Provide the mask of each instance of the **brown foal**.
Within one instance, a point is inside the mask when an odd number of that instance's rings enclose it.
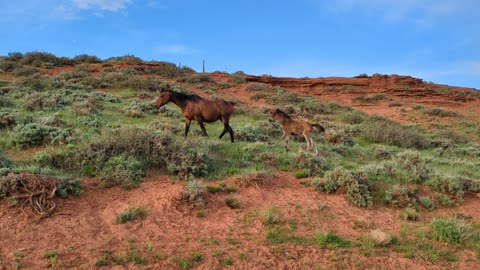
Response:
[[[292,119],[289,115],[279,109],[274,110],[271,115],[272,120],[276,121],[280,123],[282,127],[283,135],[280,139],[284,141],[284,146],[288,152],[288,142],[289,136],[293,134],[296,135],[302,134],[305,138],[307,145],[307,150],[313,147],[315,155],[317,155],[318,151],[313,140],[310,135],[310,134],[314,128],[321,132],[325,131],[324,127],[318,124],[312,124],[306,121],[296,121]]]

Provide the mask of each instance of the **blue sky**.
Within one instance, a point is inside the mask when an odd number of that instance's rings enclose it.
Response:
[[[480,89],[480,21],[477,16],[480,11],[480,0],[299,0],[295,1],[251,0],[238,1],[156,0],[0,0],[0,23],[3,27],[0,45],[0,56],[15,51],[25,52],[34,50],[51,52],[59,56],[73,56],[84,53],[96,55],[102,59],[131,53],[146,60],[160,60],[183,64],[200,71],[204,58],[208,72],[217,70],[231,72],[241,70],[248,74],[303,77],[353,76],[363,73],[371,74],[376,73],[409,75],[433,82]]]

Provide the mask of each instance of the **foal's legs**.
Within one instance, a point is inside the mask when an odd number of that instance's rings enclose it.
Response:
[[[315,144],[313,139],[310,137],[311,144],[314,150],[314,155],[317,156],[318,154],[318,150]]]
[[[284,147],[288,153],[289,150],[288,147],[288,141],[289,137],[288,132],[287,134],[284,130],[283,132],[283,136],[281,138],[282,141],[284,141]]]
[[[311,145],[311,138],[309,132],[304,131],[303,134],[307,144],[307,152],[310,149]]]
[[[188,134],[191,122],[191,120],[187,118],[186,117],[185,128],[185,137],[187,137],[187,133]]]

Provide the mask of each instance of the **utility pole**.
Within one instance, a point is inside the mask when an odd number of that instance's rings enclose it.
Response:
[[[203,60],[203,65],[202,72],[205,73],[205,60]]]

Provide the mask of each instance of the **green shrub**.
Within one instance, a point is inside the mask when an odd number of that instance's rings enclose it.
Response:
[[[266,142],[270,141],[270,138],[261,127],[255,126],[248,125],[237,128],[235,131],[235,138],[240,141],[253,142]]]
[[[447,195],[443,194],[436,194],[434,197],[437,202],[443,206],[448,207],[453,207],[454,205],[454,203]]]
[[[242,71],[238,71],[230,75],[228,79],[228,83],[231,83],[237,85],[244,83],[246,83],[246,80],[245,73],[241,72]]]
[[[268,171],[258,171],[250,173],[243,175],[237,176],[235,180],[235,183],[239,186],[249,187],[250,186],[257,186],[268,185],[273,184],[276,178],[276,177],[272,172]]]
[[[191,180],[187,181],[186,186],[183,190],[180,191],[179,196],[179,201],[182,203],[186,203],[190,205],[191,207],[204,208],[205,205],[207,201],[206,199],[207,193],[204,187],[201,183],[200,181],[193,179],[195,180]]]
[[[130,207],[123,212],[117,214],[117,217],[116,222],[119,223],[123,223],[136,219],[145,219],[147,215],[147,213],[145,209],[144,208],[136,207]]]
[[[23,57],[23,53],[19,52],[9,52],[7,58],[5,58],[11,61],[18,61],[22,59]]]
[[[270,207],[265,210],[263,214],[263,219],[262,221],[264,226],[271,226],[280,224],[282,221],[283,214],[282,214],[281,210],[275,207]]]
[[[23,106],[26,110],[30,111],[49,110],[54,110],[63,107],[65,103],[63,96],[52,93],[32,93],[26,97],[24,103],[23,101]]]
[[[248,91],[254,92],[263,91],[267,90],[269,87],[267,84],[255,82],[252,82],[247,84],[246,89]]]
[[[70,138],[70,134],[67,130],[63,130],[55,127],[51,127],[40,124],[32,123],[24,125],[20,125],[15,128],[16,137],[15,138],[15,144],[23,148],[38,146],[48,143],[56,144],[63,143],[67,143]]]
[[[208,171],[208,166],[210,159],[206,153],[196,148],[188,147],[184,149],[183,148],[183,152],[179,152],[171,157],[173,158],[167,161],[167,167],[170,172],[176,174],[180,178],[187,179],[190,177],[199,177],[207,175]]]
[[[120,186],[126,189],[130,188],[137,187],[142,180],[144,175],[144,172],[142,163],[132,157],[119,156],[115,156],[110,158],[105,164],[101,170],[99,174],[99,180],[103,182],[106,187],[116,186]]]
[[[135,117],[138,118],[143,117],[144,112],[145,113],[149,114],[153,114],[157,112],[157,110],[151,103],[147,103],[140,100],[134,99],[133,99],[125,106],[123,110],[127,116],[131,117]]]
[[[454,117],[458,116],[458,114],[454,112],[445,110],[444,109],[436,108],[430,108],[425,110],[424,112],[428,115],[432,116],[445,117]]]
[[[350,245],[350,241],[342,239],[341,237],[333,233],[330,232],[326,234],[322,233],[316,233],[315,239],[318,245],[319,245],[323,248],[334,249],[351,246]]]
[[[12,61],[5,61],[0,59],[0,72],[11,72],[18,68],[18,64],[16,62]]]
[[[309,176],[323,176],[325,171],[329,170],[329,166],[324,158],[318,156],[314,156],[307,154],[309,153],[301,152],[295,157],[293,167],[306,172],[308,177]]]
[[[359,124],[363,123],[366,119],[366,115],[365,114],[358,111],[350,111],[352,112],[347,112],[342,115],[341,120],[343,122],[349,124]]]
[[[50,53],[34,51],[35,52],[27,52],[19,62],[23,65],[30,65],[38,67],[59,66],[72,64],[74,62],[70,59],[65,57],[60,57],[60,58]]]
[[[102,62],[101,59],[96,56],[92,55],[85,54],[81,54],[74,57],[73,56],[73,61],[79,63],[100,63]]]
[[[385,118],[380,117],[376,116],[377,117],[371,117],[369,121],[364,124],[364,129],[363,134],[365,139],[370,142],[376,143],[380,143],[398,146],[402,147],[417,148],[422,148],[428,145],[426,142],[419,133],[419,132],[411,128],[407,128]]]
[[[431,201],[429,197],[420,197],[419,200],[420,205],[425,208],[428,209],[434,209],[435,207],[434,203]]]
[[[400,218],[404,220],[413,221],[417,221],[419,218],[419,214],[415,209],[407,207],[408,208],[403,209],[400,213]]]
[[[137,64],[141,64],[145,62],[140,58],[133,55],[127,54],[123,56],[113,57],[111,57],[104,60],[104,63],[109,64],[128,63]]]
[[[417,192],[411,190],[406,187],[396,186],[395,186],[385,192],[383,200],[386,205],[388,205],[396,207],[413,207],[417,204],[418,196]]]
[[[201,73],[196,73],[198,74],[193,74],[188,77],[186,81],[191,84],[196,84],[205,82],[209,82],[210,80],[210,79],[207,74]]]
[[[339,167],[338,167],[333,170],[326,173],[323,181],[319,181],[318,179],[314,179],[311,184],[317,190],[324,193],[331,193],[335,192],[342,187],[345,187],[346,197],[352,204],[361,207],[371,207],[373,204],[373,199],[371,195],[371,191],[372,187],[371,184],[364,173],[360,172],[352,172]]]
[[[431,233],[431,237],[436,240],[441,241],[452,243],[463,243],[472,239],[473,234],[473,230],[470,224],[464,220],[460,219],[454,219],[436,218],[430,223]]]
[[[226,202],[227,206],[233,209],[237,209],[242,207],[242,203],[239,197],[234,195],[228,195],[225,199],[225,204]]]
[[[358,96],[353,99],[353,101],[357,101],[361,103],[377,104],[381,99],[382,100],[386,99],[386,96],[383,94],[376,94],[374,95],[366,95]]]
[[[56,195],[62,198],[66,198],[68,195],[79,196],[83,191],[81,187],[81,179],[79,178],[59,177],[57,178],[56,179]]]
[[[12,168],[12,164],[13,165],[11,161],[1,152],[0,153],[0,168]]]
[[[395,160],[396,164],[397,164],[404,169],[408,171],[410,178],[407,180],[410,182],[419,184],[422,183],[429,178],[432,173],[432,170],[430,166],[431,162],[430,160],[422,157],[419,152],[413,151],[406,151],[400,153],[396,155]]]
[[[137,76],[133,77],[126,78],[126,80],[119,85],[126,87],[129,87],[135,90],[140,91],[154,92],[159,91],[166,90],[170,88],[169,84],[166,81],[154,78],[155,77],[144,78],[140,76]]]
[[[429,179],[426,183],[431,189],[445,193],[455,197],[459,203],[463,203],[464,192],[468,191],[478,193],[480,190],[480,183],[472,180],[466,177],[456,176],[435,175],[435,176]]]

